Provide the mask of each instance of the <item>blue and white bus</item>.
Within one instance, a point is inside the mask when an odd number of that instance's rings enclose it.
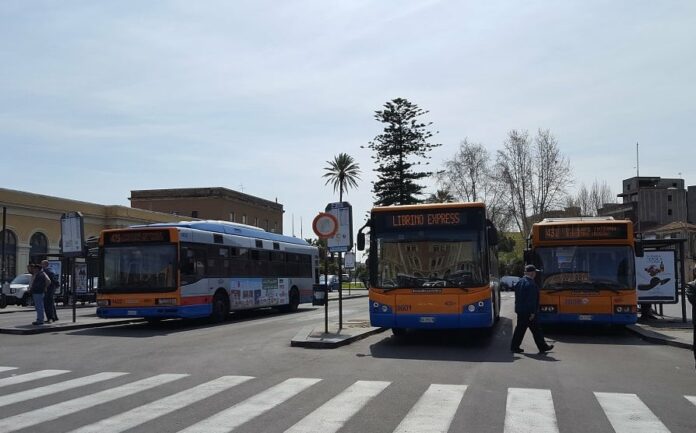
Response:
[[[295,311],[300,303],[311,302],[313,285],[318,277],[318,249],[301,239],[267,232],[259,228],[246,225],[220,221],[187,221],[175,223],[162,223],[118,229],[103,230],[99,240],[99,287],[97,295],[97,315],[103,318],[137,317],[152,320],[167,318],[192,318],[209,317],[214,323],[224,320],[230,311],[272,307],[287,311]]]

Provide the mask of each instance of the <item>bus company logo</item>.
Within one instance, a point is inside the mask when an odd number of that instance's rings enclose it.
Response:
[[[565,300],[565,304],[568,305],[585,305],[589,304],[589,299],[587,298],[569,298]]]

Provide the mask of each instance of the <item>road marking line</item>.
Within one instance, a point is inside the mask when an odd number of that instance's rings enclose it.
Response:
[[[70,372],[69,370],[41,370],[35,372],[19,375],[14,376],[2,379],[0,379],[0,387],[8,386],[12,385],[26,382],[43,378],[51,377]]]
[[[106,433],[117,433],[125,431],[180,409],[240,384],[252,379],[252,376],[224,376],[219,378],[164,398],[119,414],[73,431],[72,433],[91,433],[95,432]]]
[[[288,433],[332,433],[337,431],[356,413],[374,397],[383,391],[390,383],[385,381],[361,381],[357,381],[345,390],[315,410],[285,432]]]
[[[453,385],[431,384],[429,387],[412,408],[396,429],[394,433],[434,433],[447,432],[467,388],[467,385]]]
[[[546,433],[559,433],[552,396],[550,390],[542,389],[510,388],[508,390],[504,430],[505,433],[520,433],[525,432]]]
[[[683,396],[688,400],[693,404],[696,405],[696,396]]]
[[[10,367],[0,366],[0,372],[6,371],[13,370],[17,369],[17,367]]]
[[[188,376],[187,374],[163,374],[109,389],[89,395],[34,410],[0,420],[0,431],[5,433],[27,428],[45,422],[53,420],[105,403],[143,391]]]
[[[640,399],[636,394],[615,393],[595,392],[594,394],[614,429],[616,433],[669,433],[668,429]]]
[[[79,387],[96,383],[110,379],[128,374],[121,372],[105,372],[48,385],[19,392],[0,396],[0,407],[16,403],[33,399]]]
[[[223,411],[185,429],[180,431],[180,433],[224,433],[233,431],[235,428],[264,413],[287,400],[320,381],[322,379],[310,378],[291,378],[235,405]]]

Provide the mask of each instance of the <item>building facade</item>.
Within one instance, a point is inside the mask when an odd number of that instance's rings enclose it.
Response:
[[[687,193],[683,179],[678,179],[654,177],[635,177],[623,180],[623,192],[617,196],[622,198],[622,203],[606,205],[597,212],[602,216],[612,216],[616,219],[629,219],[634,222],[637,232],[644,232],[676,221],[687,221]]]
[[[258,227],[270,232],[283,234],[283,204],[267,200],[225,188],[218,187],[204,188],[166,189],[148,190],[131,190],[130,207],[203,219],[230,221]]]
[[[132,225],[187,220],[191,218],[119,206],[108,206],[61,198],[0,188],[0,206],[6,209],[5,232],[0,234],[0,241],[4,237],[4,260],[0,259],[1,270],[6,280],[25,272],[28,263],[38,262],[50,255],[57,256],[60,252],[61,229],[60,218],[64,213],[74,211],[81,212],[83,216],[85,239],[99,235],[102,229],[124,227]]]

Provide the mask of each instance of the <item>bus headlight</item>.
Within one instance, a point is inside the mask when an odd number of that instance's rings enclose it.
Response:
[[[636,313],[637,311],[637,307],[632,305],[616,305],[614,308],[615,313]]]
[[[101,307],[105,307],[110,306],[110,302],[108,299],[105,299],[101,300],[97,300],[97,305]]]
[[[177,304],[177,300],[174,298],[159,298],[157,299],[156,300],[156,305],[175,305]]]
[[[467,309],[470,312],[474,312],[476,309],[475,305],[472,304],[468,306]]]
[[[544,313],[556,313],[557,311],[557,306],[555,305],[540,305],[540,311]]]

